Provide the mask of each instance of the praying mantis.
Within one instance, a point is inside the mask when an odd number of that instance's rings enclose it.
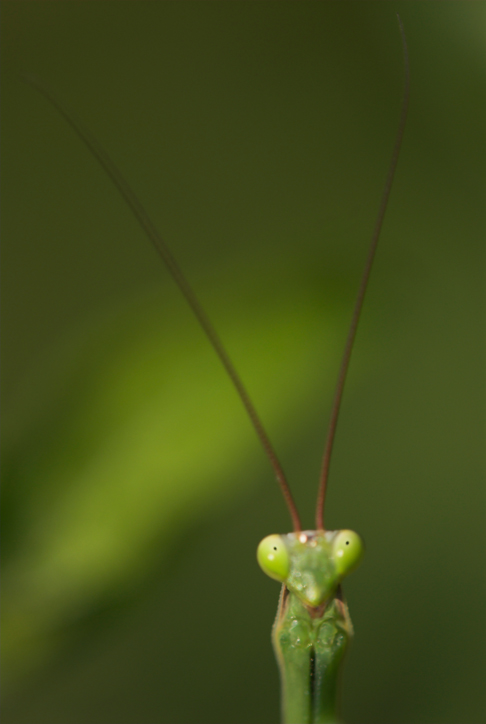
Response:
[[[324,504],[333,443],[344,384],[360,313],[397,162],[407,113],[409,88],[407,51],[401,23],[406,73],[405,91],[397,137],[366,265],[358,296],[339,376],[324,455],[318,497],[315,531],[302,530],[300,519],[281,465],[253,404],[222,342],[173,256],[155,228],[137,197],[102,147],[54,97],[35,80],[30,80],[54,105],[86,144],[115,184],[160,255],[206,334],[236,389],[275,472],[292,519],[294,531],[286,536],[268,535],[259,545],[257,555],[260,566],[271,577],[283,583],[277,618],[273,633],[273,641],[281,673],[283,696],[283,719],[288,724],[337,721],[338,681],[343,656],[352,633],[352,625],[340,585],[343,578],[355,569],[363,555],[364,547],[360,537],[350,530],[327,531],[324,524]]]
[[[3,513],[12,512],[14,538],[2,527],[6,564],[23,574],[33,542],[39,554],[28,571],[35,580],[13,613],[31,614],[14,654],[33,665],[2,698],[6,721],[68,724],[80,722],[279,722],[279,681],[269,634],[281,584],[263,574],[253,553],[266,534],[293,531],[284,504],[239,402],[185,303],[119,196],[62,118],[17,76],[22,69],[46,80],[109,150],[167,238],[219,330],[261,413],[291,483],[304,528],[314,528],[315,493],[335,378],[393,141],[401,93],[401,51],[393,7],[380,2],[291,4],[163,4],[6,4],[2,9],[3,143],[4,381],[11,375],[1,423],[17,425],[18,457],[30,478],[5,480]],[[344,659],[340,714],[345,722],[478,722],[483,716],[481,553],[483,547],[483,344],[484,252],[482,59],[484,11],[478,4],[398,4],[410,45],[413,96],[398,168],[354,347],[333,451],[325,517],[328,529],[353,528],[367,543],[362,565],[342,582],[356,634]],[[64,408],[60,425],[48,416],[58,400],[69,402],[63,383],[91,348],[81,336],[101,328],[107,345],[125,309],[143,332],[149,302],[158,354],[149,382],[158,418],[177,429],[181,451],[161,436],[157,424],[143,427],[160,460],[151,500],[140,467],[132,478],[106,477],[101,488],[80,475],[94,458],[84,450],[79,470],[68,466],[63,428],[80,427],[78,411]],[[89,562],[84,548],[68,567],[61,556],[78,532],[109,532],[125,512],[140,526],[138,539],[125,527],[114,558],[121,577],[114,582],[107,564],[87,605],[75,595]],[[175,474],[184,502],[169,520],[161,496],[173,450],[193,466]],[[55,448],[42,469],[32,467],[31,429],[43,429]],[[59,581],[72,586],[64,610],[44,604],[47,589]],[[144,378],[144,349],[128,324],[123,342]],[[452,619],[458,600],[450,571],[460,571],[465,619]],[[99,353],[84,365],[94,382],[115,379],[98,366]],[[107,397],[104,392],[91,416],[83,417],[96,433]],[[129,444],[118,469],[132,473],[136,447]],[[46,534],[64,523],[66,535],[46,551]],[[4,613],[14,593],[3,568]],[[59,359],[69,343],[77,343],[75,361]],[[127,603],[107,604],[128,589],[134,595]],[[218,496],[209,494],[205,480],[218,481]],[[99,572],[102,552],[98,548],[91,578]],[[5,658],[3,687],[13,665]]]

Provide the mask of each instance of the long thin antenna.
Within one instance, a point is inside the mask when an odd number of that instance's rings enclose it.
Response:
[[[391,160],[383,192],[367,258],[358,293],[337,381],[322,463],[316,508],[316,530],[324,530],[324,509],[331,456],[343,391],[352,350],[365,294],[388,201],[400,151],[408,109],[410,81],[408,51],[404,29],[400,18],[397,13],[398,22],[402,40],[405,77],[404,91],[401,108],[399,123]]]
[[[174,257],[146,212],[140,201],[107,153],[96,140],[55,97],[46,87],[35,78],[26,75],[22,77],[42,94],[57,110],[65,119],[88,148],[110,178],[128,205],[165,264],[170,274],[187,301],[209,341],[222,363],[232,382],[245,408],[275,473],[296,532],[301,530],[300,518],[282,467],[254,406],[228,354],[202,306],[182,272]]]

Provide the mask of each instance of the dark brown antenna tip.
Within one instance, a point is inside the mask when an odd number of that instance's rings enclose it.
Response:
[[[166,266],[170,274],[188,303],[209,341],[223,365],[245,408],[247,413],[274,471],[292,520],[294,531],[297,532],[301,530],[300,518],[282,467],[250,397],[227,352],[202,306],[185,277],[167,245],[149,217],[140,201],[108,154],[91,133],[85,129],[70,111],[58,101],[54,94],[35,77],[23,74],[22,78],[42,94],[65,119],[102,167],[120,193]]]
[[[366,262],[359,289],[350,326],[336,386],[322,463],[316,508],[316,530],[324,530],[324,510],[330,462],[342,396],[351,354],[365,294],[388,201],[393,180],[397,165],[408,109],[410,84],[408,51],[404,29],[399,15],[397,15],[402,41],[405,79],[404,90],[397,133],[390,163]]]

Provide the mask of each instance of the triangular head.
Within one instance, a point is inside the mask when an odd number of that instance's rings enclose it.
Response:
[[[258,546],[257,557],[260,566],[267,575],[285,584],[289,591],[296,594],[305,605],[312,608],[319,607],[332,597],[342,580],[360,564],[364,551],[364,544],[359,535],[350,530],[338,531],[303,531],[281,535],[270,535],[263,539]]]

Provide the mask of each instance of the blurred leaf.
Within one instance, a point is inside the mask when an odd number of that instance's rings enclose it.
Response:
[[[187,313],[178,305],[170,310],[159,293],[110,315],[50,356],[35,384],[38,389],[51,388],[62,366],[61,382],[34,423],[24,410],[26,434],[16,433],[15,442],[5,454],[8,477],[4,482],[6,549],[12,553],[4,565],[3,611],[6,634],[4,647],[7,665],[21,668],[59,639],[52,635],[90,611],[100,599],[136,585],[160,558],[168,555],[185,528],[216,505],[251,486],[251,476],[234,476],[234,469],[245,466],[249,451],[256,446],[248,423],[239,411],[235,395],[202,335],[191,328],[188,338],[178,333],[178,315]],[[335,346],[333,324],[325,325],[320,312],[301,302],[300,308],[284,309],[285,301],[270,301],[259,307],[259,315],[239,321],[236,332],[242,369],[249,369],[269,427],[280,438],[290,434],[287,421],[302,413],[325,378],[325,369],[305,340],[324,335],[328,349],[326,369],[336,362],[330,353]],[[262,364],[260,350],[270,350],[278,359],[278,385],[271,379],[272,365]],[[9,526],[9,517],[17,521]]]

